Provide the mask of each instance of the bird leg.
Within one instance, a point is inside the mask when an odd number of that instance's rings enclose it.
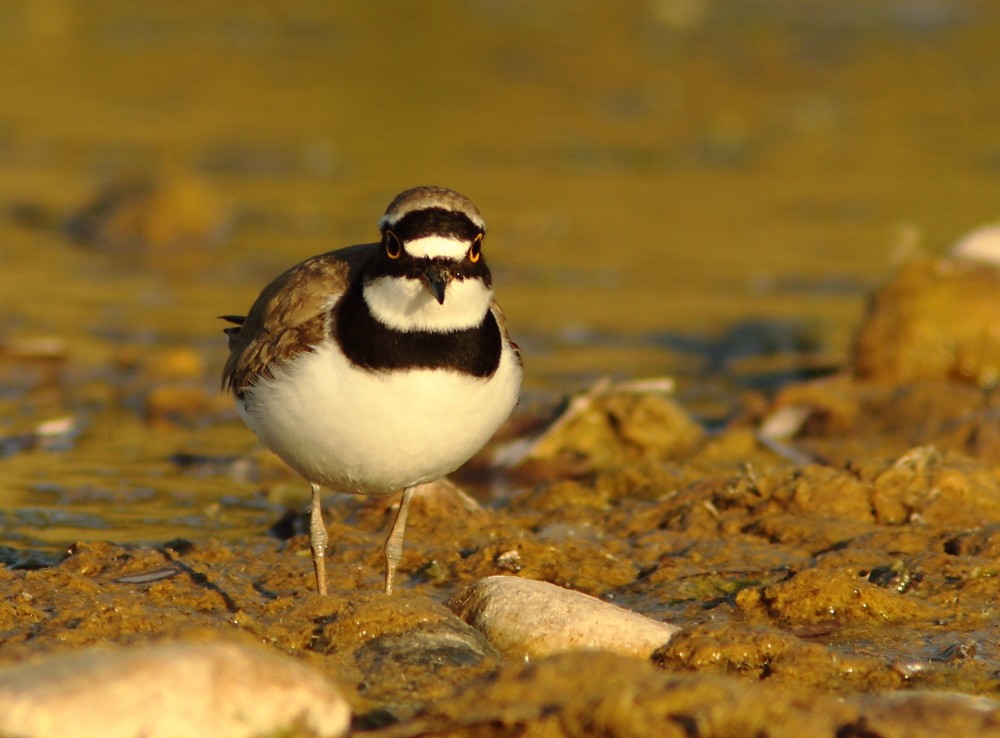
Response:
[[[395,518],[383,548],[386,564],[385,591],[388,596],[392,594],[395,573],[402,554],[404,533],[410,502],[416,487],[407,487],[403,492]]]
[[[320,486],[314,483],[310,483],[312,493],[310,523],[310,542],[318,592],[321,596],[327,594],[327,582],[325,566],[325,554],[328,542],[328,534],[322,517],[321,496]]]

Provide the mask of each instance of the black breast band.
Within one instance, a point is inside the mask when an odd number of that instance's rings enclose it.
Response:
[[[332,322],[343,352],[352,364],[372,370],[449,369],[476,377],[489,377],[497,370],[501,357],[502,339],[499,327],[491,310],[487,312],[482,322],[474,327],[446,332],[424,330],[403,332],[385,325],[373,316],[362,294],[362,279],[352,285],[333,309]]]

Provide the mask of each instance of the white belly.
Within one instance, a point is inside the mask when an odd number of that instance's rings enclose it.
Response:
[[[420,369],[389,373],[364,371],[353,366],[328,342],[314,352],[304,353],[276,369],[274,379],[263,379],[246,390],[244,400],[237,403],[241,416],[266,446],[307,479],[338,491],[354,493],[385,493],[438,478],[454,471],[485,445],[518,402],[522,368],[511,350],[505,345],[498,370],[489,378],[477,378],[451,371]]]

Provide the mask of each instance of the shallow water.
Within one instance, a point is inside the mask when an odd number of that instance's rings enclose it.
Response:
[[[893,0],[815,3],[685,0],[619,4],[551,2],[526,6],[488,1],[390,4],[301,2],[280,8],[265,2],[140,4],[23,0],[0,7],[0,479],[0,555],[25,568],[51,561],[73,541],[161,544],[172,539],[251,541],[307,497],[305,485],[259,449],[216,386],[225,351],[219,316],[244,311],[270,277],[305,256],[373,237],[377,217],[397,190],[420,183],[444,183],[472,196],[490,224],[486,251],[511,328],[528,363],[525,414],[601,377],[673,376],[681,404],[713,428],[739,411],[743,392],[762,392],[842,366],[868,294],[904,255],[940,252],[965,231],[998,218],[1000,74],[995,58],[1000,8],[985,0]],[[654,612],[685,613],[637,593],[633,601]],[[333,517],[357,516],[356,502],[337,501]],[[730,586],[700,583],[699,597]],[[488,502],[489,487],[472,487]]]
[[[72,453],[60,453],[57,485],[95,485],[87,458],[127,479],[118,443],[139,455],[128,462],[155,466],[178,445],[216,454],[252,449],[252,438],[226,423],[172,445],[104,409],[120,390],[107,369],[124,351],[142,359],[170,347],[193,351],[198,365],[184,381],[210,385],[225,353],[214,316],[244,310],[268,278],[306,255],[371,238],[377,216],[395,191],[418,182],[443,182],[473,195],[491,225],[488,252],[513,332],[525,349],[530,389],[559,393],[608,373],[622,377],[669,374],[678,378],[680,396],[705,418],[725,418],[742,388],[764,389],[841,364],[869,288],[886,274],[897,251],[920,247],[937,252],[963,231],[995,217],[1000,155],[995,134],[1000,95],[993,50],[1000,13],[990,2],[949,2],[779,3],[549,3],[529,9],[488,2],[390,5],[302,3],[280,10],[267,3],[134,5],[24,0],[0,9],[0,160],[4,165],[0,334],[6,342],[50,337],[61,341],[60,396],[38,400],[32,377],[10,388],[3,435],[58,416],[97,413]],[[110,220],[87,247],[67,236],[67,223],[110,181],[135,174],[173,193]],[[24,501],[27,481],[8,467],[7,495]],[[167,466],[155,472],[163,479],[191,481]],[[125,413],[142,405],[142,388]]]

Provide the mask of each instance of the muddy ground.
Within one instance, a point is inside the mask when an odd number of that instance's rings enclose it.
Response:
[[[0,574],[0,664],[107,642],[127,644],[180,637],[206,639],[242,634],[311,664],[344,686],[354,710],[354,734],[481,736],[797,735],[880,736],[1000,731],[988,712],[953,709],[955,693],[1000,698],[1000,628],[997,624],[997,577],[1000,573],[1000,440],[993,389],[949,372],[915,379],[847,368],[831,377],[789,385],[772,398],[747,394],[739,414],[718,432],[706,432],[659,384],[615,385],[606,381],[542,413],[519,412],[489,448],[454,478],[473,492],[479,503],[444,487],[426,491],[413,504],[396,596],[381,593],[381,544],[396,498],[328,497],[330,597],[315,594],[303,515],[293,510],[246,540],[176,539],[147,545],[77,542],[56,562],[19,553]],[[649,662],[595,653],[565,654],[525,664],[507,663],[447,608],[447,602],[473,579],[498,574],[542,579],[591,594],[683,627]],[[187,458],[204,476],[228,477],[234,466],[255,468],[262,488],[297,483],[272,458],[258,453],[240,458]],[[162,379],[136,388],[148,401],[165,402]],[[918,702],[864,702],[884,693],[918,694]],[[20,453],[59,456],[41,443]],[[977,368],[997,359],[987,352],[979,355]],[[208,394],[195,408],[215,402]]]

